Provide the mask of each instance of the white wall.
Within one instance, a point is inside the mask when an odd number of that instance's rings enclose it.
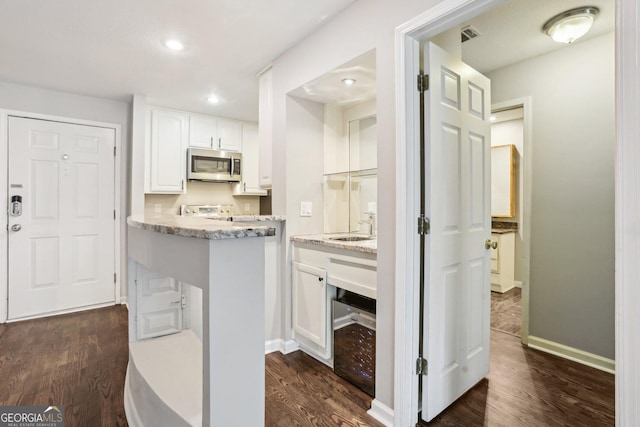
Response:
[[[77,119],[97,121],[121,125],[121,173],[120,192],[121,232],[120,236],[122,247],[126,247],[126,220],[129,210],[128,198],[129,190],[129,172],[128,165],[130,133],[130,107],[129,103],[62,92],[5,82],[0,82],[0,108],[3,109],[34,113]],[[122,296],[126,296],[127,292],[126,279],[127,258],[126,250],[122,250],[120,279]],[[6,273],[0,275],[0,286],[6,286]]]
[[[321,151],[316,158],[310,153],[300,152],[298,145],[303,142],[288,138],[288,126],[294,124],[289,121],[287,93],[307,82],[372,49],[376,49],[377,82],[378,156],[378,275],[376,399],[393,409],[394,331],[395,197],[395,70],[394,31],[396,27],[437,4],[439,0],[408,0],[400,2],[391,2],[387,0],[367,0],[356,2],[317,31],[278,58],[273,63],[274,112],[273,159],[273,213],[287,215],[287,236],[309,232],[322,232],[322,220],[313,228],[296,220],[301,187],[294,182],[312,174],[299,175],[295,172],[315,165],[322,156]],[[321,201],[321,188],[311,188],[309,196]],[[318,177],[323,173],[320,167]],[[288,322],[284,328],[291,328]]]
[[[614,359],[614,169],[615,135],[614,34],[609,34],[490,73],[492,84],[492,102],[497,103],[531,95],[533,144],[530,280],[530,335]]]

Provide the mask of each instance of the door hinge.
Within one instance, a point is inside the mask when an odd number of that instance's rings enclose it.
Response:
[[[181,297],[181,305],[182,309],[185,309],[187,306],[187,299],[185,294],[182,294]]]
[[[418,92],[424,92],[428,90],[429,90],[429,75],[427,74],[421,74],[417,76],[417,84]]]
[[[426,235],[430,233],[430,223],[429,218],[425,217],[422,213],[418,219],[418,234],[421,235]]]
[[[114,215],[114,220],[116,220],[116,210],[113,211]]]
[[[113,150],[114,158],[116,155],[116,149],[115,145]]]
[[[419,375],[427,375],[428,373],[428,361],[422,357],[418,357],[416,361],[416,374]]]
[[[118,274],[114,273],[114,284],[117,283],[117,275]]]

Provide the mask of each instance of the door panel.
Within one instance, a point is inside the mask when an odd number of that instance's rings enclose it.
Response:
[[[8,117],[9,143],[9,196],[22,196],[22,216],[9,216],[9,319],[17,319],[115,301],[114,272],[115,263],[114,176],[115,169],[114,158],[115,130],[110,129],[33,119]],[[22,229],[13,230],[14,226]]]
[[[490,138],[489,118],[490,86],[489,80],[435,45],[429,44],[425,46],[425,73],[429,74],[431,86],[425,94],[425,110],[427,185],[425,189],[426,213],[431,223],[431,234],[426,238],[427,249],[425,257],[425,316],[422,354],[428,361],[428,374],[423,378],[422,417],[428,422],[479,381],[488,373],[489,363],[490,257],[490,251],[485,249],[484,242],[490,235],[490,165],[489,160]]]
[[[136,273],[137,305],[137,326],[138,340],[176,333],[182,330],[183,326],[182,284],[174,278],[151,271],[138,264]]]

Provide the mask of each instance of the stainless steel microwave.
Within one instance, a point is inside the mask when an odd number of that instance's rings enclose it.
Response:
[[[242,160],[242,156],[240,153],[198,148],[188,148],[188,152],[187,179],[192,180],[222,182],[241,182]]]

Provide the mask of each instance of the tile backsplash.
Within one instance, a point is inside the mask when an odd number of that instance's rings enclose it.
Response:
[[[180,205],[185,204],[229,204],[234,205],[234,210],[237,215],[250,214],[255,215],[260,214],[260,196],[244,196],[234,197],[232,194],[232,184],[191,181],[187,185],[187,193],[178,195],[174,194],[145,194],[145,214],[150,215],[157,213],[155,208],[159,208],[161,214],[173,214],[178,213]]]

